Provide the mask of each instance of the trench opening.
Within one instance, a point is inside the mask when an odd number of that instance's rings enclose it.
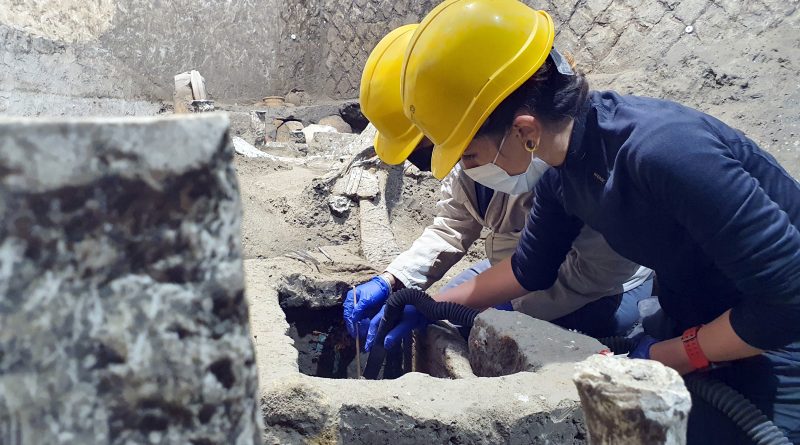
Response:
[[[342,318],[342,306],[319,308],[295,307],[283,307],[289,327],[287,335],[294,340],[294,346],[298,352],[298,369],[303,374],[322,378],[343,379],[357,379],[363,372],[369,354],[362,351],[360,355],[361,372],[357,369],[356,350],[356,342],[348,333]],[[381,379],[391,379],[399,377],[414,369],[413,341],[404,342],[402,349],[395,350],[379,375]],[[365,339],[361,339],[362,348]]]

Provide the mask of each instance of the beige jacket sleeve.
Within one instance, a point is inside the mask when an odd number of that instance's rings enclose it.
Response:
[[[553,286],[547,290],[532,292],[513,301],[512,304],[515,310],[543,320],[553,320],[568,314],[597,299],[622,293],[637,287],[653,275],[651,270],[634,263],[614,252],[601,234],[585,226],[574,242],[573,247],[560,267],[557,279]]]
[[[432,224],[428,226],[410,248],[396,257],[386,269],[407,287],[424,290],[437,281],[456,263],[464,256],[469,248],[480,235],[483,226],[468,209],[465,200],[467,193],[463,188],[464,182],[457,179],[461,170],[457,168],[442,181],[441,197],[436,206],[436,215]]]

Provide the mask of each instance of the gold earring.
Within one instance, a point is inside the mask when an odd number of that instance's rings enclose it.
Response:
[[[527,152],[533,153],[537,151],[538,149],[538,143],[534,144],[532,140],[527,140],[525,146]]]

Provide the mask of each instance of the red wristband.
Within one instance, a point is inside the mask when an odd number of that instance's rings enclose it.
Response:
[[[699,326],[691,327],[684,332],[681,338],[685,350],[688,356],[691,365],[697,370],[704,370],[710,367],[711,364],[699,345],[697,334],[702,325]]]

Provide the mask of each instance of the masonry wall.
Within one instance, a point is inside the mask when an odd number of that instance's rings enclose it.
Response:
[[[286,2],[294,5],[280,9],[280,28],[274,70],[279,76],[271,81],[271,87],[278,91],[299,87],[313,93],[321,93],[334,98],[357,98],[362,69],[371,50],[386,33],[401,25],[418,22],[439,2],[435,0],[310,0],[303,2]]]
[[[279,0],[154,0],[100,0],[93,2],[78,0],[33,0],[17,3],[0,0],[0,113],[21,115],[56,114],[152,114],[158,111],[158,101],[171,99],[174,74],[196,68],[206,77],[209,92],[215,99],[231,103],[253,101],[267,95],[284,94],[294,88],[303,89],[317,97],[356,98],[361,69],[371,49],[383,35],[394,27],[419,20],[433,5],[435,1],[337,0],[283,1]]]
[[[400,25],[419,21],[439,0],[151,0],[29,0],[22,2],[0,1],[0,113],[24,115],[51,114],[152,114],[158,112],[163,100],[171,100],[173,74],[190,69],[201,70],[213,99],[229,103],[251,103],[267,95],[281,95],[297,87],[318,98],[357,98],[361,70],[370,50],[385,33]],[[573,53],[590,78],[593,87],[673,99],[708,112],[740,128],[775,155],[796,176],[800,175],[800,118],[796,112],[800,97],[797,78],[800,71],[800,13],[797,1],[771,0],[525,0],[528,4],[551,12],[557,28],[556,46]]]

